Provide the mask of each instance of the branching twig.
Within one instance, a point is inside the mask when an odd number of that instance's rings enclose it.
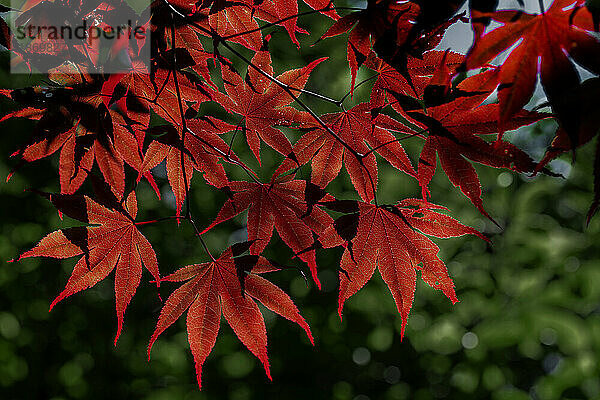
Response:
[[[365,155],[358,152],[347,143],[335,132],[309,107],[294,94],[294,90],[284,83],[280,81],[275,77],[267,73],[257,66],[250,60],[230,45],[224,38],[200,25],[192,21],[185,15],[180,12],[167,0],[162,1],[171,9],[173,14],[178,16],[197,29],[213,38],[213,41],[216,46],[221,45],[249,66],[268,79],[277,85],[291,97],[297,104],[311,115],[315,121],[333,137],[353,156],[355,157],[368,176],[373,193],[375,204],[377,204],[376,187],[373,178],[370,173],[364,162]],[[335,104],[340,103],[331,98]]]
[[[172,14],[173,23],[171,29],[171,45],[173,50],[172,69],[174,82],[179,110],[181,118],[182,128],[181,141],[183,145],[185,142],[185,136],[188,130],[183,109],[182,98],[179,85],[176,68],[177,66],[175,32],[175,15]],[[183,151],[180,151],[180,158],[185,190],[185,195],[186,209],[185,218],[192,226],[201,244],[206,252],[214,263],[215,259],[202,237],[193,219],[190,207],[189,190],[188,177],[186,176],[185,159],[184,160],[185,155]]]

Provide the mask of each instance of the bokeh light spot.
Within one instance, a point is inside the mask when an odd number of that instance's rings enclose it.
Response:
[[[355,363],[359,365],[365,365],[369,363],[371,359],[371,355],[368,349],[367,349],[363,347],[360,347],[355,349],[352,355],[352,358]]]
[[[471,332],[466,332],[462,337],[461,342],[464,348],[468,349],[472,349],[476,347],[478,345],[479,341],[478,337],[475,333]]]
[[[503,172],[498,175],[497,180],[497,184],[501,187],[505,188],[509,186],[513,183],[513,177],[511,173],[507,172]]]

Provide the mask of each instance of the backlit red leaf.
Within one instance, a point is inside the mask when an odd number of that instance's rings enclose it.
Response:
[[[51,194],[47,196],[59,210],[69,216],[91,225],[92,226],[63,229],[51,233],[42,239],[35,247],[21,255],[18,260],[29,257],[41,257],[68,258],[81,255],[73,270],[65,288],[52,302],[50,309],[65,298],[95,285],[115,270],[115,288],[117,323],[116,344],[122,329],[125,310],[133,297],[141,279],[143,264],[158,283],[160,279],[156,256],[151,245],[138,229],[134,220],[137,213],[137,202],[133,191],[127,201],[127,209],[115,210],[108,209],[85,196]]]
[[[313,338],[308,325],[288,295],[275,285],[258,275],[262,272],[275,269],[263,256],[251,256],[251,259],[236,256],[230,247],[217,259],[212,262],[186,266],[161,280],[176,282],[187,281],[172,293],[165,303],[148,347],[148,357],[154,343],[160,334],[176,321],[187,310],[187,323],[188,339],[195,362],[198,385],[201,387],[201,377],[203,364],[215,344],[219,327],[222,314],[240,340],[261,362],[269,379],[271,375],[267,352],[267,339],[264,321],[256,301],[261,303],[270,310],[302,326],[312,344]],[[243,274],[244,290],[238,277],[239,267],[243,261]]]

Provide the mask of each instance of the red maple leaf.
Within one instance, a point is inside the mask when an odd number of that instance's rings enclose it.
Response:
[[[206,8],[200,9],[196,15],[200,27],[205,28],[200,32],[206,35],[210,32],[214,32],[221,37],[228,37],[230,41],[238,43],[252,50],[257,51],[262,47],[262,35],[259,28],[259,24],[253,16],[254,6],[236,2],[233,4],[219,8],[215,13]]]
[[[235,245],[229,248],[217,259],[207,263],[186,266],[162,279],[162,281],[179,282],[187,281],[171,294],[164,305],[148,347],[148,358],[153,344],[161,333],[171,325],[186,311],[188,339],[196,367],[197,382],[200,388],[202,368],[217,339],[221,317],[223,315],[240,340],[262,363],[270,380],[271,376],[267,352],[267,336],[263,317],[256,303],[258,301],[267,308],[302,327],[313,344],[313,338],[309,327],[288,295],[275,285],[257,274],[277,270],[268,260],[261,256],[241,255],[249,246],[250,242]]]
[[[11,155],[20,158],[21,162],[31,162],[51,155],[60,149],[59,174],[62,193],[73,194],[85,180],[95,161],[106,180],[117,197],[122,199],[125,188],[124,161],[137,170],[141,167],[141,158],[138,140],[128,128],[122,116],[114,111],[106,108],[99,96],[78,95],[76,89],[70,88],[54,91],[50,88],[36,88],[31,91],[38,91],[55,102],[46,108],[28,107],[22,110],[6,115],[3,120],[7,118],[23,117],[38,121],[29,143]],[[19,101],[22,96],[30,96],[19,91],[12,91],[12,96]],[[7,180],[13,176],[11,172]]]
[[[450,75],[443,56],[440,60],[440,67],[431,75],[414,75],[413,80],[421,102],[410,111],[410,104],[392,103],[394,108],[422,128],[422,132],[427,134],[426,140],[419,157],[418,178],[423,191],[423,199],[428,197],[428,186],[435,172],[438,156],[443,169],[450,181],[462,191],[482,214],[491,219],[484,207],[481,198],[481,187],[477,173],[469,160],[498,168],[508,168],[520,172],[534,172],[536,165],[526,153],[510,143],[501,141],[494,143],[484,140],[480,135],[493,134],[498,132],[498,116],[500,105],[496,103],[481,104],[491,94],[497,84],[498,70],[491,69],[468,78],[459,83],[447,96],[449,102],[422,110],[427,90],[444,78],[440,75],[440,71],[446,71]],[[506,129],[513,129],[533,123],[550,115],[522,110],[505,124]]]
[[[489,13],[473,11],[472,18],[477,19],[491,18],[503,25],[483,35],[475,41],[468,53],[461,69],[471,69],[483,66],[518,41],[521,41],[500,67],[498,94],[500,104],[499,117],[500,133],[508,129],[511,117],[518,113],[531,97],[534,91],[537,75],[539,70],[541,82],[549,101],[561,124],[572,140],[572,147],[576,148],[579,122],[571,113],[571,108],[562,100],[572,88],[579,84],[579,76],[570,59],[592,72],[600,75],[600,42],[587,31],[593,30],[593,18],[588,9],[574,7],[584,3],[580,0],[555,0],[548,10],[538,15],[515,10],[508,10]]]
[[[253,4],[255,8],[255,14],[258,19],[269,22],[274,23],[285,28],[294,44],[300,49],[300,44],[296,37],[296,33],[301,33],[308,34],[307,31],[297,26],[298,3],[297,0],[263,0],[265,1],[258,2],[248,1],[249,4]]]
[[[323,10],[327,8],[334,8],[333,0],[303,0],[305,4],[306,4],[310,7],[315,10]],[[335,20],[337,20],[340,18],[335,10],[328,10],[320,12],[325,15],[326,15]]]
[[[58,210],[74,219],[90,224],[91,226],[70,228],[54,231],[43,238],[35,247],[19,256],[17,260],[29,257],[39,257],[66,258],[82,256],[76,264],[64,290],[56,297],[50,307],[50,311],[59,302],[67,297],[93,286],[105,278],[115,269],[115,287],[117,322],[116,344],[122,329],[125,310],[133,297],[140,282],[142,273],[142,263],[153,276],[156,281],[160,283],[160,278],[156,256],[151,245],[138,229],[135,222],[137,211],[137,202],[135,193],[131,192],[125,204],[126,208],[108,209],[86,196],[77,195],[45,194]]]
[[[167,176],[175,198],[176,214],[180,215],[182,205],[190,186],[193,173],[195,169],[203,172],[205,180],[210,184],[219,188],[226,186],[229,182],[224,167],[219,162],[222,158],[243,165],[224,140],[218,135],[234,130],[234,126],[214,118],[207,118],[203,119],[190,119],[186,121],[187,132],[183,144],[181,132],[176,132],[176,128],[170,125],[165,125],[151,128],[151,132],[156,133],[158,137],[151,142],[146,151],[138,179],[161,162],[166,159]]]
[[[375,43],[386,35],[391,35],[393,43],[399,47],[406,43],[412,28],[421,10],[415,2],[398,2],[387,0],[370,0],[366,9],[349,14],[336,21],[320,38],[323,39],[334,36],[350,31],[347,48],[347,57],[351,72],[351,88],[353,92],[358,68],[363,64],[371,51],[371,42]]]
[[[351,72],[351,93],[353,93],[357,70],[366,60],[372,50],[406,78],[410,77],[407,68],[407,64],[410,56],[421,58],[423,53],[436,47],[440,42],[447,28],[457,22],[464,19],[464,13],[451,18],[459,6],[461,2],[449,1],[435,3],[422,1],[369,0],[366,9],[349,14],[337,21],[322,35],[321,39],[341,34],[350,30],[347,49],[347,56]]]
[[[297,164],[302,165],[311,162],[312,167],[311,182],[322,188],[326,187],[339,173],[343,163],[354,186],[363,200],[368,202],[374,199],[377,183],[377,163],[373,149],[386,159],[390,164],[411,176],[417,176],[399,140],[387,129],[405,133],[412,133],[408,128],[385,114],[379,114],[374,117],[371,111],[374,107],[368,103],[362,103],[350,109],[342,112],[322,115],[321,119],[338,137],[333,137],[330,132],[313,122],[313,129],[305,133],[296,143],[293,150],[296,160],[285,159],[274,175],[292,168]]]
[[[345,248],[340,264],[340,284],[338,312],[341,319],[344,302],[360,290],[370,279],[377,267],[392,294],[402,319],[401,335],[403,335],[412,305],[416,283],[417,271],[421,271],[421,278],[433,288],[440,290],[454,303],[458,301],[454,291],[454,285],[443,262],[437,256],[439,249],[426,235],[444,238],[472,234],[488,240],[476,230],[461,224],[452,218],[437,211],[444,208],[416,199],[406,199],[395,205],[386,205],[378,206],[362,202],[348,201],[336,201],[319,203],[333,210],[346,213],[321,235],[319,239],[325,248],[343,244]]]
[[[294,0],[265,0],[259,1],[241,0],[236,2],[214,1],[203,1],[198,11],[202,15],[201,24],[205,28],[210,28],[220,36],[229,40],[237,42],[255,51],[259,50],[261,46],[261,34],[256,18],[285,28],[294,44],[298,47],[300,46],[295,33],[308,33],[307,31],[297,26],[298,12],[298,2]],[[336,11],[327,9],[332,5],[330,0],[304,0],[307,5],[334,19],[339,18]]]
[[[205,233],[217,225],[232,218],[249,208],[247,223],[248,239],[253,242],[250,248],[250,253],[256,255],[261,254],[269,242],[275,228],[283,241],[297,254],[299,258],[308,264],[314,281],[320,289],[315,256],[313,232],[319,234],[332,223],[331,217],[324,211],[317,207],[312,207],[309,200],[311,186],[300,180],[295,180],[290,176],[285,176],[277,179],[270,183],[235,181],[230,182],[229,187],[234,194],[224,205],[213,222],[201,233]],[[330,195],[322,194],[321,198],[332,199]]]
[[[371,101],[374,105],[381,106],[386,105],[386,96],[389,103],[393,103],[395,98],[402,96],[413,96],[417,97],[424,92],[424,88],[429,84],[429,79],[422,79],[422,77],[431,77],[439,67],[442,60],[444,57],[444,64],[448,69],[453,70],[461,64],[464,60],[464,55],[453,52],[429,51],[423,54],[422,58],[417,58],[409,57],[407,64],[407,71],[409,76],[412,77],[410,82],[394,68],[380,58],[376,57],[375,53],[371,52],[364,65],[377,72],[377,78],[373,86],[371,94]]]
[[[249,68],[246,81],[225,65],[222,65],[222,75],[225,86],[226,94],[215,91],[211,91],[214,100],[221,104],[228,111],[242,116],[244,121],[240,123],[246,136],[247,143],[258,161],[260,162],[260,143],[261,139],[271,147],[285,156],[293,157],[291,144],[285,135],[274,126],[290,126],[295,123],[302,123],[311,119],[306,112],[302,112],[289,106],[294,99],[277,84],[252,68]],[[290,70],[283,73],[275,78],[281,83],[295,89],[303,89],[313,69],[327,58],[321,58],[312,62],[303,68]],[[273,76],[270,53],[266,51],[258,51],[252,59],[252,63],[268,75]]]

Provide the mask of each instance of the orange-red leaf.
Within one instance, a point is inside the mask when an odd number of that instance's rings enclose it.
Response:
[[[392,105],[396,110],[405,115],[417,125],[422,127],[423,133],[427,135],[419,157],[418,179],[422,188],[424,200],[428,195],[428,185],[435,173],[438,156],[442,167],[450,181],[462,191],[482,214],[491,219],[484,207],[481,197],[481,187],[477,173],[470,160],[498,168],[509,168],[519,172],[534,172],[536,165],[526,153],[510,143],[500,141],[495,143],[484,140],[480,135],[498,133],[499,104],[481,104],[492,92],[497,85],[498,69],[490,69],[462,81],[450,94],[449,102],[430,107],[426,111],[419,109],[412,111],[404,111],[401,104],[397,103]],[[550,115],[521,110],[504,124],[505,129],[515,129],[547,117]],[[429,72],[423,71],[428,75],[417,75],[413,77],[416,83],[415,87],[420,98],[424,100],[427,85],[422,82],[430,83],[431,79]]]
[[[236,257],[233,247],[226,250],[218,259],[208,263],[187,266],[162,279],[164,281],[185,282],[170,295],[161,311],[157,325],[148,347],[148,357],[154,343],[160,334],[176,321],[187,310],[187,323],[188,339],[195,362],[198,385],[201,387],[201,376],[203,364],[215,344],[220,324],[221,315],[223,315],[240,340],[261,362],[269,379],[271,378],[267,352],[267,339],[264,321],[256,302],[257,300],[274,312],[302,326],[312,344],[313,338],[308,325],[290,298],[279,288],[257,274],[265,270],[273,269],[268,260],[260,256],[246,256]]]
[[[402,146],[396,137],[389,130],[406,133],[410,133],[410,129],[386,115],[380,114],[374,117],[369,103],[362,103],[349,110],[337,113],[323,115],[321,119],[338,137],[333,136],[314,122],[314,129],[304,134],[294,145],[294,153],[296,160],[286,159],[275,172],[275,176],[296,166],[296,164],[303,165],[310,162],[312,167],[311,182],[324,188],[336,177],[344,165],[356,190],[363,200],[367,202],[373,200],[377,186],[377,164],[374,151],[380,154],[392,165],[410,176],[416,176],[414,169]]]
[[[220,210],[216,218],[202,233],[248,209],[248,218],[247,222],[248,240],[254,241],[250,247],[250,254],[259,255],[266,247],[270,240],[275,228],[281,238],[302,260],[308,264],[314,281],[320,288],[314,249],[304,251],[314,245],[313,232],[319,234],[332,223],[331,217],[324,211],[317,207],[310,207],[307,201],[306,182],[298,180],[281,179],[265,184],[260,183],[237,181],[230,182],[229,187],[233,193],[231,197]]]
[[[573,149],[577,146],[579,121],[573,117],[570,107],[562,100],[579,82],[579,76],[568,57],[595,74],[600,74],[600,42],[588,32],[593,29],[593,17],[587,8],[578,8],[582,0],[555,0],[549,9],[539,15],[513,10],[507,10],[490,13],[473,11],[472,18],[477,19],[491,18],[503,25],[477,38],[467,55],[462,68],[467,69],[481,67],[514,44],[520,41],[500,68],[500,76],[498,97],[500,102],[499,124],[501,132],[511,128],[506,127],[512,117],[516,115],[529,100],[533,93],[538,72],[548,99],[561,124],[571,139]]]
[[[65,288],[52,302],[50,309],[63,299],[93,286],[105,278],[115,269],[115,287],[117,322],[116,344],[123,326],[124,313],[140,282],[143,264],[156,281],[160,281],[157,259],[151,245],[136,227],[134,220],[137,210],[137,202],[133,191],[126,202],[128,209],[112,210],[101,205],[86,196],[49,194],[49,198],[60,211],[92,226],[63,229],[53,232],[42,239],[35,247],[21,255],[19,259],[30,257],[39,257],[68,258],[83,255],[76,264]]]
[[[212,91],[213,98],[229,111],[240,115],[244,118],[241,124],[248,144],[256,158],[260,162],[260,140],[285,156],[293,157],[291,144],[285,135],[274,126],[288,126],[308,120],[307,114],[289,106],[294,99],[277,84],[258,72],[253,68],[249,68],[246,81],[226,66],[222,66],[222,73],[226,94],[220,92]],[[327,58],[321,58],[310,63],[306,67],[287,71],[277,77],[278,81],[289,87],[297,89],[303,89],[313,69]],[[258,51],[252,59],[253,64],[269,75],[273,76],[270,53],[266,51]]]
[[[340,264],[340,286],[338,312],[341,318],[344,303],[368,282],[377,267],[391,291],[402,319],[402,336],[405,329],[414,297],[416,283],[417,271],[421,271],[421,278],[432,287],[441,291],[454,303],[458,301],[454,291],[454,285],[443,262],[437,257],[439,248],[423,234],[444,238],[472,234],[483,237],[480,233],[459,223],[450,217],[435,211],[440,208],[415,199],[407,199],[396,205],[380,206],[359,202],[345,206],[347,214],[337,220],[335,224],[321,235],[322,243],[327,247],[338,244],[343,244],[345,248]],[[336,202],[323,203],[335,210]]]

